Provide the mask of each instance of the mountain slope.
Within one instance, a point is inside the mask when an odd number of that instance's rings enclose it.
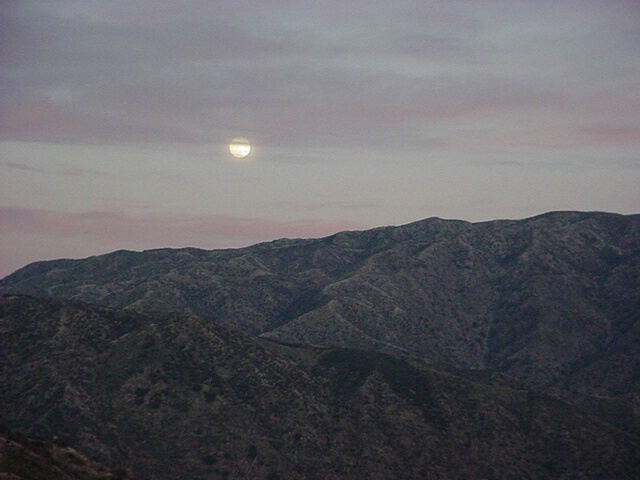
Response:
[[[325,478],[330,479],[373,478],[538,478],[634,478],[640,466],[639,439],[609,422],[556,397],[518,387],[506,377],[484,374],[452,374],[382,353],[326,348],[285,346],[195,316],[148,314],[109,309],[67,301],[10,296],[0,298],[0,382],[4,387],[0,423],[25,434],[58,439],[122,471],[131,471],[133,478]]]
[[[554,387],[601,395],[626,395],[640,391],[638,344],[628,340],[628,332],[638,332],[640,319],[640,217],[601,213],[555,212],[524,220],[475,223],[430,219],[399,227],[387,227],[361,232],[344,232],[326,238],[309,240],[281,240],[242,249],[211,251],[191,249],[118,252],[82,260],[61,260],[31,264],[0,281],[0,292],[59,297],[142,311],[171,311],[199,315],[206,319],[237,326],[248,332],[283,341],[347,347],[411,355],[435,363],[507,373],[534,387]],[[600,359],[606,355],[615,355],[618,367]]]
[[[54,442],[26,437],[12,432],[5,432],[0,429],[0,480],[33,480],[37,479],[50,480],[125,480],[129,478],[124,471],[113,472],[72,448]]]

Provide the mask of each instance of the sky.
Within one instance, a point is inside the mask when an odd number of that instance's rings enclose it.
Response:
[[[471,1],[385,0],[96,0],[0,0],[0,278],[33,261],[60,258],[80,258],[121,249],[140,250],[167,247],[231,248],[282,238],[309,238],[388,225],[399,225],[433,216],[472,221],[527,217],[553,210],[578,210],[640,213],[640,3],[636,0]],[[247,138],[252,151],[244,160],[231,156],[227,147],[234,136]]]

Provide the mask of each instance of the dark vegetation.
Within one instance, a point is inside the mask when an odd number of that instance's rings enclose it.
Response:
[[[29,437],[14,431],[4,428],[0,428],[0,478],[4,480],[126,480],[130,478],[124,470],[111,470],[74,449],[59,442]]]

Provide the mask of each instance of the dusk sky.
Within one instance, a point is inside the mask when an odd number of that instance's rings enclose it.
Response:
[[[228,248],[277,239],[319,237],[342,231],[402,224],[433,216],[473,221],[526,217],[552,210],[593,210],[640,214],[640,0],[509,1],[397,1],[141,0],[58,1],[0,1],[0,278],[33,261],[57,258],[79,258],[120,249],[140,250],[164,247]],[[227,149],[233,137],[246,137],[253,147],[248,157],[238,161]]]

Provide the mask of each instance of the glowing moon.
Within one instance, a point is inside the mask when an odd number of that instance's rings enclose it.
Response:
[[[232,140],[229,146],[229,150],[232,155],[237,158],[243,158],[247,156],[251,151],[251,147],[247,139],[241,137],[237,137]]]

